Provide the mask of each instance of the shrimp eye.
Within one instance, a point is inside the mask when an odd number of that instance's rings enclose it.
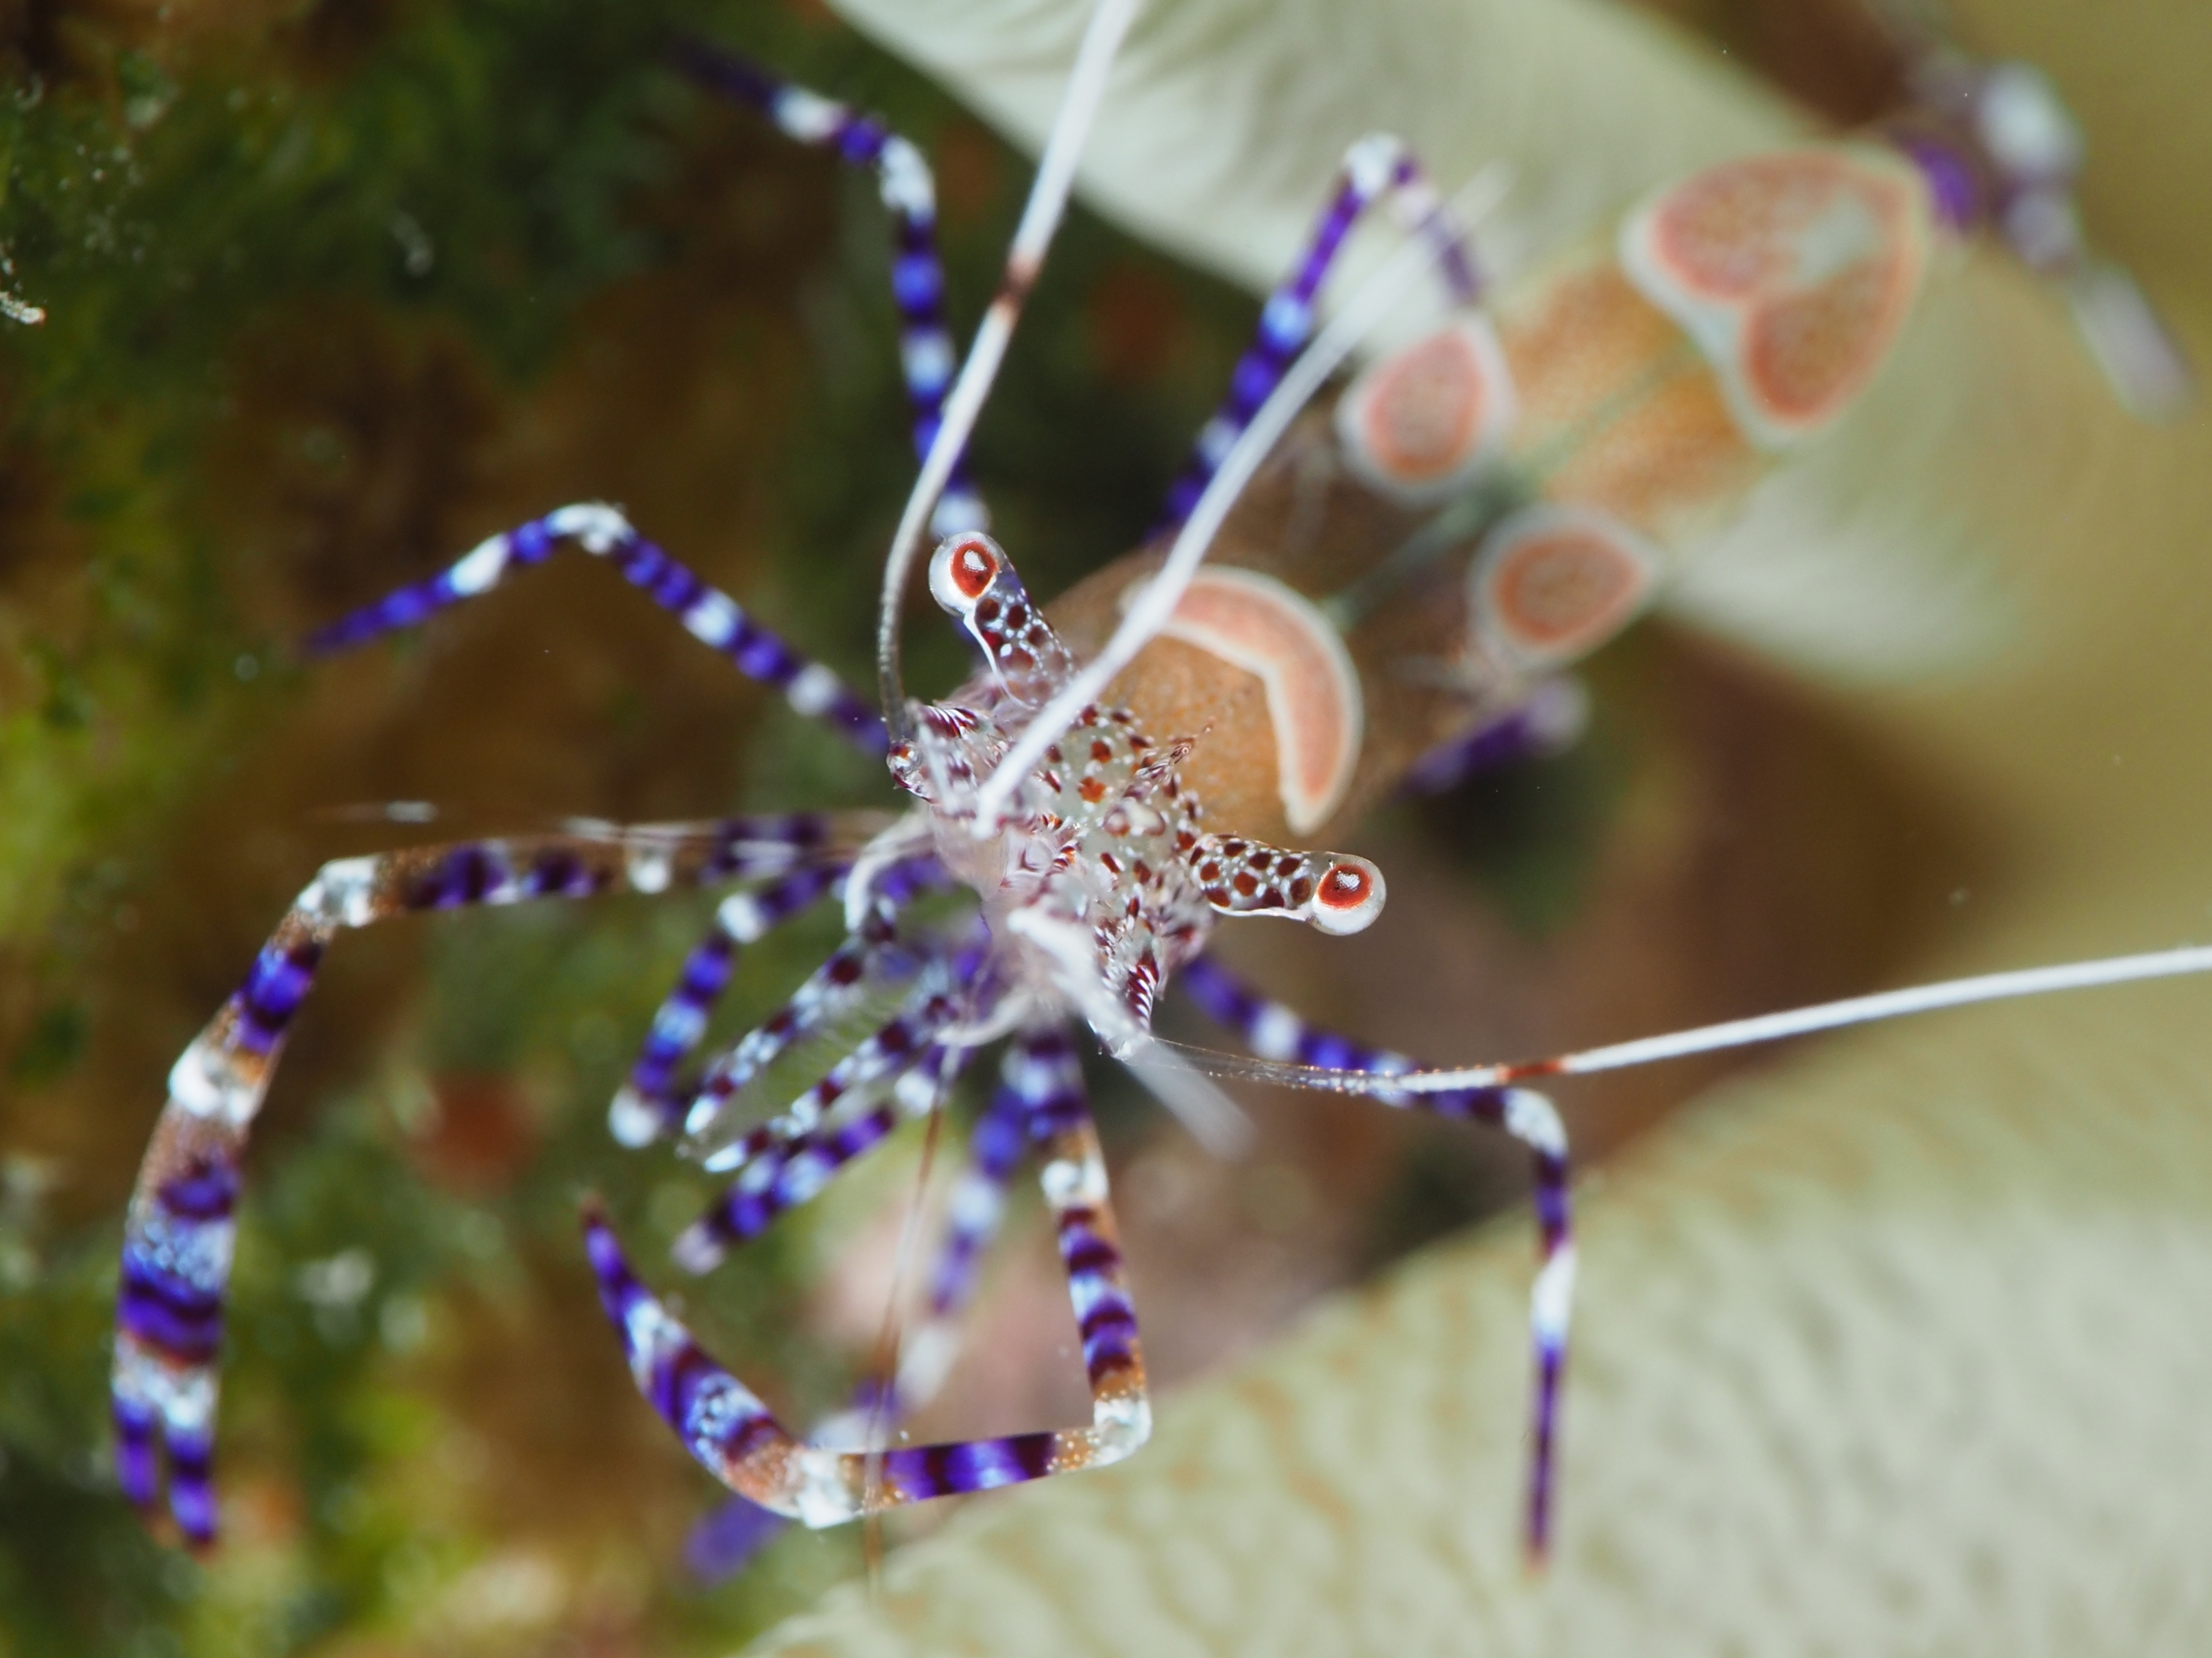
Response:
[[[1387,896],[1380,869],[1363,859],[1343,858],[1333,863],[1316,884],[1310,908],[1311,923],[1323,932],[1340,936],[1363,931],[1381,914]]]
[[[971,532],[948,537],[933,554],[930,572],[931,592],[943,608],[957,615],[964,614],[978,601],[997,577],[1005,562],[1002,553],[988,537]]]

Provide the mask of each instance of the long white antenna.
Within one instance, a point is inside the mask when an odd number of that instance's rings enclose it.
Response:
[[[2212,971],[2212,947],[2202,945],[1964,978],[1853,998],[1583,1050],[1550,1059],[1443,1070],[1413,1070],[1389,1075],[1328,1069],[1224,1054],[1168,1042],[1194,1065],[1217,1075],[1273,1082],[1303,1089],[1370,1095],[1422,1094],[1493,1087],[1541,1078],[1605,1072],[1956,1006]]]
[[[878,623],[878,665],[884,716],[893,740],[911,737],[901,672],[899,630],[903,597],[927,524],[971,434],[1065,209],[1077,164],[1103,94],[1109,69],[1142,0],[1098,0],[1081,43],[1068,85],[1010,249],[1000,288],[981,320],[896,531],[885,567]]]
[[[979,839],[992,837],[1016,788],[1074,721],[1167,623],[1243,489],[1299,411],[1437,256],[1433,240],[1411,240],[1356,292],[1289,369],[1226,454],[1185,522],[1162,567],[1133,600],[1105,647],[1042,708],[978,788],[972,831]],[[1506,191],[1506,170],[1495,166],[1482,170],[1445,210],[1463,224],[1471,224],[1493,208]]]

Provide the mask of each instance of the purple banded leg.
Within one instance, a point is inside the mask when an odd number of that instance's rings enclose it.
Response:
[[[1430,750],[1407,773],[1401,786],[1410,793],[1443,793],[1480,774],[1529,760],[1552,756],[1574,745],[1588,726],[1589,695],[1579,682],[1566,677],[1540,681],[1518,707]]]
[[[926,458],[941,422],[944,403],[955,370],[957,355],[944,310],[946,282],[938,248],[933,178],[922,152],[879,120],[780,79],[756,64],[719,50],[689,42],[678,51],[684,68],[702,84],[762,113],[792,139],[833,152],[848,165],[873,171],[893,231],[892,294],[899,315],[902,371],[913,414],[913,436],[917,459]],[[965,454],[958,458],[932,516],[932,532],[939,537],[988,527],[988,513],[971,482]]]
[[[782,1213],[811,1200],[839,1172],[887,1139],[900,1118],[927,1115],[963,1068],[972,1050],[934,1043],[914,1052],[906,1065],[887,1071],[854,1099],[849,1095],[835,1119],[793,1133],[761,1133],[749,1138],[740,1174],[702,1217],[678,1237],[671,1251],[677,1264],[686,1272],[699,1275],[717,1267],[732,1250],[757,1237]]]
[[[839,1060],[822,1078],[793,1101],[783,1112],[742,1136],[708,1150],[714,1141],[694,1135],[691,1148],[702,1152],[701,1166],[712,1172],[734,1172],[773,1147],[813,1131],[840,1102],[860,1092],[888,1085],[916,1064],[921,1055],[962,1017],[962,959],[944,957],[930,962],[898,1013]]]
[[[671,1250],[676,1264],[688,1273],[702,1274],[719,1266],[732,1250],[761,1235],[780,1215],[811,1199],[844,1168],[887,1139],[900,1114],[891,1099],[880,1099],[836,1122],[791,1136],[765,1147],[746,1162],[739,1176],[703,1215],[678,1236]]]
[[[128,1497],[146,1509],[160,1496],[161,1446],[167,1445],[170,1509],[189,1541],[211,1542],[217,1522],[210,1476],[223,1308],[234,1239],[234,1212],[246,1139],[271,1079],[292,1020],[309,992],[325,950],[339,932],[418,911],[623,891],[658,892],[673,884],[725,879],[729,846],[689,825],[462,843],[331,861],[317,874],[260,951],[246,981],[178,1060],[126,1216],[112,1381],[119,1479]]]
[[[758,1236],[781,1212],[811,1199],[837,1173],[886,1138],[898,1114],[923,1115],[940,1101],[976,1050],[935,1046],[899,1082],[894,1102],[872,1105],[863,1117],[777,1145],[747,1163],[744,1175],[704,1217],[678,1238],[671,1254],[681,1269],[699,1273],[720,1264],[730,1249]],[[742,1497],[733,1497],[695,1525],[685,1546],[686,1562],[696,1576],[704,1582],[720,1582],[740,1572],[783,1528],[786,1520]],[[864,1435],[873,1423],[896,1421],[908,1407],[902,1366],[899,1383],[888,1394],[872,1379],[860,1384],[848,1409],[818,1427],[810,1438],[817,1445]],[[1018,1120],[1011,1125],[1011,1160],[1018,1155],[1022,1134]],[[962,1201],[956,1187],[955,1215]],[[933,1320],[939,1301],[933,1296]]]
[[[1093,1397],[1093,1422],[1087,1427],[870,1453],[802,1444],[780,1426],[744,1384],[708,1356],[631,1272],[603,1218],[591,1211],[585,1218],[588,1249],[606,1311],[621,1337],[639,1387],[703,1465],[732,1489],[761,1506],[818,1528],[903,1503],[1012,1484],[1121,1461],[1147,1438],[1151,1424],[1139,1338],[1125,1290],[1104,1169],[1070,1045],[1062,1032],[1036,1032],[1021,1038],[1028,1084],[1047,1104],[1031,1114],[1030,1137],[1045,1148],[1042,1188],[1054,1217]]]
[[[1447,290],[1455,306],[1473,306],[1483,285],[1463,237],[1447,214],[1419,164],[1397,137],[1379,132],[1358,140],[1347,151],[1331,194],[1289,276],[1266,301],[1255,340],[1238,361],[1222,404],[1200,430],[1192,455],[1170,488],[1161,528],[1177,526],[1194,507],[1221,460],[1313,332],[1317,294],[1354,225],[1370,205],[1386,197],[1393,201],[1403,222],[1433,245]]]
[[[804,657],[749,616],[737,603],[639,535],[619,510],[602,503],[570,505],[483,542],[443,572],[337,621],[310,636],[306,647],[312,654],[332,652],[417,625],[433,614],[495,588],[512,569],[542,564],[561,542],[572,541],[592,556],[606,558],[702,642],[726,657],[746,676],[777,689],[798,712],[823,720],[865,752],[880,756],[888,742],[877,714],[827,668]]]
[[[1032,1026],[1015,1038],[1006,1058],[1005,1076],[1024,1110],[1029,1140],[1045,1159],[1040,1181],[1053,1218],[1082,1343],[1084,1361],[1094,1401],[1095,1434],[1121,1433],[1112,1460],[1120,1460],[1140,1445],[1151,1429],[1142,1354],[1133,1309],[1123,1280],[1117,1229],[1110,1210],[1105,1174],[1080,1066],[1068,1025]]]
[[[914,950],[899,946],[895,934],[897,914],[923,892],[941,886],[949,879],[933,857],[862,872],[868,902],[859,926],[780,1009],[712,1060],[690,1093],[689,1107],[680,1107],[667,1072],[702,1033],[711,996],[695,1008],[686,999],[695,975],[688,963],[684,981],[663,1010],[671,1047],[678,1036],[688,1040],[647,1080],[663,1091],[650,1098],[653,1125],[679,1123],[696,1145],[714,1138],[743,1089],[798,1042],[854,1011],[875,988],[915,973],[919,965]],[[737,940],[760,936],[767,919],[739,894],[726,902],[718,916],[718,933],[732,942],[718,970],[715,938],[711,937],[692,957],[701,967],[698,981],[719,994],[716,970],[726,979],[726,960]],[[656,1054],[651,1043],[633,1077],[634,1086]],[[626,1088],[616,1108],[623,1108],[630,1090]],[[656,1020],[654,1042],[660,1041],[661,1020]]]
[[[1501,1128],[1529,1147],[1534,1166],[1534,1204],[1540,1230],[1540,1266],[1531,1293],[1531,1325],[1535,1373],[1532,1412],[1532,1450],[1526,1513],[1526,1543],[1532,1559],[1543,1560],[1549,1547],[1559,1399],[1569,1331],[1576,1256],[1571,1234],[1569,1156],[1564,1126],[1548,1098],[1525,1089],[1502,1087],[1379,1096],[1388,1104]],[[1310,1026],[1288,1007],[1258,995],[1217,963],[1203,957],[1185,966],[1178,981],[1204,1011],[1261,1056],[1316,1067],[1385,1075],[1413,1067],[1411,1060]]]
[[[981,1257],[997,1234],[1004,1212],[1006,1193],[1022,1152],[1031,1106],[1017,1073],[1030,1064],[1023,1041],[1007,1048],[1001,1084],[971,1131],[968,1160],[951,1190],[945,1235],[932,1280],[926,1322],[908,1344],[898,1383],[899,1401],[905,1410],[917,1407],[934,1394],[951,1362],[951,1332],[974,1298]]]
[[[713,850],[703,873],[707,878],[750,879],[776,875],[800,867],[845,863],[884,826],[880,815],[864,812],[798,812],[749,816],[672,826],[665,831],[670,839],[703,839]],[[652,827],[635,831],[611,825],[612,833],[643,836],[659,832]],[[582,832],[574,822],[567,826]]]
[[[792,815],[782,817],[734,820],[714,828],[726,847],[732,878],[788,872],[781,881],[732,895],[719,907],[713,928],[687,958],[677,984],[658,1010],[637,1061],[609,1108],[610,1131],[619,1144],[637,1147],[676,1133],[683,1114],[674,1072],[702,1038],[710,1013],[729,982],[739,951],[842,884],[854,864],[849,835],[840,836],[841,822],[827,815]],[[899,864],[882,877],[889,896],[902,904],[929,879],[932,870]]]
[[[727,987],[742,946],[757,941],[840,884],[850,865],[836,864],[805,868],[758,890],[732,895],[718,908],[713,928],[686,959],[677,983],[657,1011],[638,1060],[609,1108],[610,1131],[619,1144],[636,1148],[675,1133],[682,1118],[675,1070],[702,1040],[713,1009]]]
[[[1050,1104],[1060,1084],[1061,1055],[1071,1067],[1074,1061],[1061,1032],[1018,1037],[1005,1050],[1001,1083],[971,1133],[969,1157],[951,1190],[945,1226],[921,1324],[902,1342],[898,1371],[886,1399],[872,1388],[854,1408],[896,1420],[927,1405],[939,1392],[958,1352],[958,1321],[975,1296],[981,1254],[996,1236],[1004,1211],[1006,1191],[1030,1135],[1030,1125],[1036,1111]]]

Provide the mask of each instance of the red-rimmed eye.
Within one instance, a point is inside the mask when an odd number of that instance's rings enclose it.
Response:
[[[953,550],[953,585],[973,599],[979,599],[998,570],[998,560],[991,556],[991,550],[976,542],[965,542]]]
[[[1382,913],[1386,894],[1380,870],[1364,859],[1341,858],[1332,863],[1315,887],[1310,914],[1313,924],[1322,931],[1339,935],[1363,931]]]
[[[1004,566],[1004,556],[990,538],[977,532],[951,537],[939,547],[931,562],[930,585],[933,595],[943,608],[958,614],[966,612],[990,587]]]

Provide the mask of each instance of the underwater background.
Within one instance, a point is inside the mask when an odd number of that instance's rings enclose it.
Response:
[[[674,631],[592,561],[560,562],[415,637],[309,666],[295,643],[328,619],[562,501],[604,498],[799,644],[865,684],[877,567],[911,476],[881,213],[870,185],[675,76],[668,41],[698,33],[888,118],[936,163],[957,331],[979,315],[1029,178],[1028,162],[945,95],[813,4],[402,0],[0,5],[0,284],[46,316],[0,338],[0,1655],[724,1652],[863,1569],[860,1533],[787,1533],[750,1572],[710,1584],[686,1563],[686,1537],[719,1496],[635,1395],[576,1247],[577,1195],[601,1190],[648,1261],[713,1189],[694,1169],[610,1144],[603,1110],[711,901],[693,896],[404,922],[337,948],[257,1135],[242,1213],[218,1456],[228,1534],[206,1561],[151,1537],[112,1490],[105,1369],[122,1206],[173,1058],[233,987],[268,927],[324,859],[444,834],[890,801],[887,780]],[[1382,816],[1370,830],[1415,942],[1268,940],[1272,989],[1380,1040],[1446,1054],[1536,1052],[1590,1029],[1636,1030],[1859,988],[1989,879],[1972,814],[1765,668],[1656,623],[1595,663],[1596,730],[1574,754]],[[1316,1297],[1522,1199],[1520,1160],[1505,1149],[1342,1103],[1264,1096],[1261,1152],[1236,1169],[1213,1165],[1104,1067],[1095,1073],[1150,1344],[1167,1386],[1251,1350]],[[975,451],[997,528],[1036,592],[1053,593],[1136,543],[1252,325],[1257,302],[1077,212],[1055,250]],[[690,1293],[687,1315],[804,1415],[841,1397],[865,1363],[913,1157],[859,1175]],[[1012,1429],[1080,1409],[1040,1210],[1019,1210],[945,1420]],[[1715,3],[1675,13],[1841,120],[1881,108],[1894,74],[1838,7]],[[1714,1075],[1692,1066],[1595,1088],[1569,1102],[1578,1145],[1602,1158]],[[725,1021],[757,1019],[831,946],[823,916],[752,949]],[[948,688],[963,658],[924,603],[908,629],[916,683]],[[434,803],[441,830],[391,822],[390,802]]]

